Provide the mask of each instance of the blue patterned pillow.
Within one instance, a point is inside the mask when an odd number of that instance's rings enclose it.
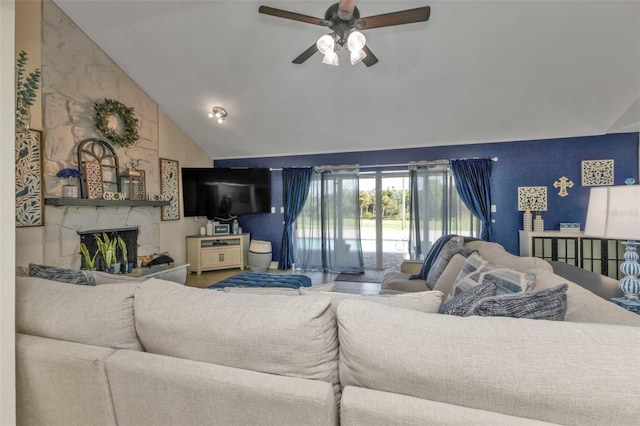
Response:
[[[495,282],[489,281],[473,287],[463,292],[461,292],[440,306],[438,313],[452,315],[464,316],[475,303],[482,299],[495,295],[497,286]]]
[[[473,253],[466,260],[448,297],[453,297],[459,293],[467,290],[484,282],[491,281],[496,283],[497,287],[496,294],[514,293],[526,291],[532,287],[536,277],[535,273],[522,272],[494,264],[480,257],[477,253]]]
[[[490,316],[552,320],[560,321],[564,320],[567,307],[567,299],[566,292],[569,286],[565,283],[556,287],[523,293],[507,294],[484,298],[475,303],[468,313],[469,315]]]
[[[449,240],[441,249],[428,272],[426,280],[428,287],[432,289],[436,284],[438,279],[441,275],[454,255],[459,253],[465,257],[469,256],[475,252],[464,247],[464,240],[460,236]]]
[[[66,283],[94,286],[96,285],[94,278],[90,271],[83,270],[79,270],[29,263],[29,276],[51,280]]]

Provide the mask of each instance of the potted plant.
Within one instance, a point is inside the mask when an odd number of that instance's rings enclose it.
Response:
[[[122,261],[124,268],[124,273],[127,274],[132,273],[133,267],[133,263],[128,261],[128,254],[126,244],[123,238],[119,236],[118,235],[117,239],[120,250],[122,254]]]
[[[67,183],[62,187],[62,198],[78,198],[78,185],[73,184],[68,180],[73,179],[78,179],[82,177],[82,173],[78,170],[74,168],[64,168],[59,171],[56,175],[57,178],[67,179]]]
[[[98,251],[97,251],[91,256],[87,247],[85,243],[81,243],[80,246],[80,251],[84,258],[84,269],[89,270],[95,270],[95,260],[98,253]]]
[[[101,239],[99,235],[94,236],[96,240],[98,246],[98,250],[101,254],[103,258],[105,265],[105,271],[111,273],[115,273],[116,250],[117,239],[111,240],[106,233],[103,233],[103,237]]]

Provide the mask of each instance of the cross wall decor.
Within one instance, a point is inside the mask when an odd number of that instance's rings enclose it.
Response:
[[[571,180],[570,182],[567,177],[563,176],[562,177],[558,179],[560,180],[554,182],[553,185],[556,188],[560,188],[560,192],[557,194],[562,197],[566,197],[568,195],[567,188],[571,188],[575,185],[574,184]]]

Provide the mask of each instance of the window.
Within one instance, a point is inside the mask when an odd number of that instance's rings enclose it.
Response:
[[[447,162],[435,162],[431,164],[410,167],[410,219],[409,251],[411,259],[420,259],[426,254],[434,242],[440,237],[447,234],[455,234],[477,238],[480,234],[480,223],[464,204],[460,198],[455,187],[454,178]]]

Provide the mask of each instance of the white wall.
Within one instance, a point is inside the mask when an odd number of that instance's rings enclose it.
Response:
[[[0,268],[3,272],[0,282],[0,424],[6,426],[15,424],[15,268],[15,256],[14,252],[15,238],[15,206],[13,201],[15,197],[15,155],[14,151],[15,141],[14,125],[15,103],[14,69],[15,65],[15,37],[14,33],[15,11],[15,0],[1,0],[0,5],[0,171],[0,196],[3,201],[0,206]]]
[[[209,167],[213,166],[213,160],[204,150],[194,143],[188,135],[164,111],[159,110],[159,129],[160,157],[178,161],[180,167]],[[206,217],[199,218],[199,223],[191,217],[185,219],[182,214],[182,192],[181,181],[179,186],[180,196],[180,220],[170,221],[160,221],[160,245],[161,251],[168,251],[174,260],[181,263],[186,262],[186,235],[197,235],[200,227],[206,223]]]

